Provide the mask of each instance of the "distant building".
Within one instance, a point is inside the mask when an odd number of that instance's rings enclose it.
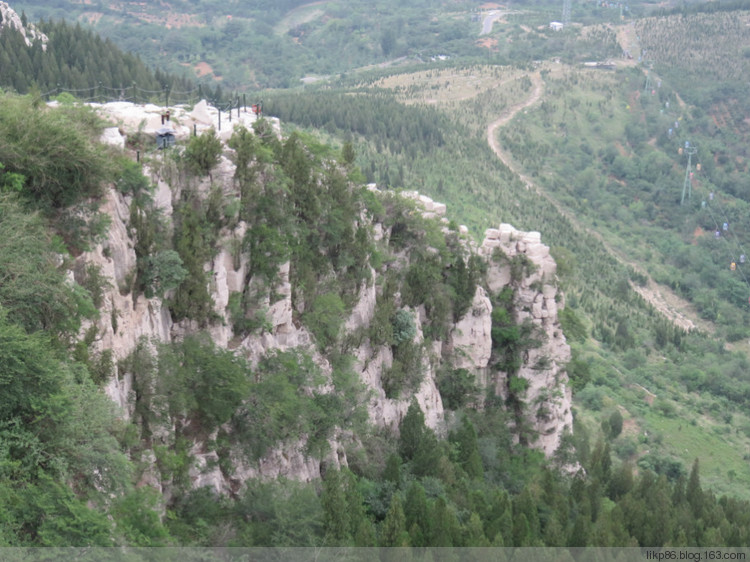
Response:
[[[585,67],[589,68],[609,70],[614,70],[617,66],[611,61],[606,61],[602,62],[591,61],[582,63]]]
[[[555,31],[559,31],[563,30],[564,25],[560,22],[555,21],[551,22],[550,22],[549,26],[551,30]]]

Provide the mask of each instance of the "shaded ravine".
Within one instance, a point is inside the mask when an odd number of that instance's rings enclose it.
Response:
[[[498,117],[487,126],[487,141],[491,149],[504,164],[523,181],[527,189],[532,189],[549,202],[578,229],[596,238],[613,257],[623,264],[636,270],[647,278],[646,286],[642,287],[631,283],[631,287],[654,308],[675,325],[685,330],[697,329],[709,333],[714,333],[715,329],[712,324],[699,318],[690,303],[676,294],[667,287],[657,284],[643,268],[629,260],[604,240],[601,234],[582,225],[572,213],[562,206],[559,202],[516,167],[511,154],[503,149],[498,140],[498,130],[512,120],[518,113],[539,101],[544,94],[544,84],[540,71],[528,75],[533,86],[530,94],[525,100],[505,109]]]

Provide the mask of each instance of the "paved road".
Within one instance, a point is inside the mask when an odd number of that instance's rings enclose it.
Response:
[[[485,16],[483,20],[482,29],[479,35],[485,35],[491,33],[493,26],[494,22],[499,20],[508,15],[522,13],[517,10],[492,10]]]
[[[503,16],[505,14],[502,12],[493,10],[486,15],[483,21],[482,29],[479,35],[484,35],[488,34],[492,31],[493,25],[495,21]]]

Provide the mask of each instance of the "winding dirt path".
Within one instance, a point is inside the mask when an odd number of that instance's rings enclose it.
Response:
[[[533,182],[514,167],[510,154],[503,150],[498,141],[497,134],[498,129],[506,124],[515,117],[518,112],[529,107],[538,101],[541,97],[544,90],[544,86],[541,74],[537,71],[529,76],[532,82],[533,87],[530,96],[525,100],[505,109],[497,119],[489,124],[487,128],[487,141],[489,145],[501,161],[510,169],[514,172],[525,182],[527,189],[533,186]]]
[[[536,103],[542,98],[544,91],[544,84],[539,71],[529,74],[533,87],[530,94],[525,100],[505,109],[498,117],[487,126],[487,142],[499,159],[525,183],[527,189],[533,189],[539,195],[548,201],[577,228],[597,238],[611,255],[621,263],[631,267],[646,276],[648,282],[644,288],[631,284],[632,288],[657,310],[678,327],[688,331],[697,328],[708,333],[714,333],[714,326],[698,317],[694,312],[691,304],[674,293],[669,288],[658,285],[651,278],[639,265],[630,261],[606,242],[599,233],[582,225],[575,216],[550,195],[534,183],[532,179],[522,173],[514,163],[511,154],[502,148],[498,140],[498,129],[508,123],[521,111]]]

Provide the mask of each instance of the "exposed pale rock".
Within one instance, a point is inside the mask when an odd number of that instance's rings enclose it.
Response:
[[[7,2],[0,1],[0,30],[0,34],[4,28],[14,29],[20,32],[27,46],[30,47],[37,41],[41,42],[43,51],[46,51],[48,40],[47,36],[37,29],[35,25],[31,24],[24,26],[21,17],[10,6]]]
[[[161,480],[158,471],[156,463],[156,457],[152,449],[146,449],[141,452],[141,463],[145,468],[137,483],[137,487],[148,486],[157,490],[160,494],[163,492]]]
[[[193,110],[188,114],[193,121],[199,124],[210,126],[214,124],[214,117],[210,113],[208,104],[205,99],[199,101],[193,108]]]
[[[108,127],[103,130],[100,138],[100,142],[117,148],[124,149],[125,145],[125,139],[122,135],[117,127]]]
[[[232,112],[231,120],[228,112],[221,112],[221,116],[216,108],[207,104],[205,100],[201,100],[191,109],[183,105],[173,105],[168,108],[153,104],[137,104],[123,101],[111,102],[103,104],[95,103],[88,104],[122,128],[127,135],[139,132],[154,135],[159,128],[169,125],[175,132],[175,137],[179,140],[186,140],[196,132],[200,134],[212,128],[224,142],[228,140],[236,127],[242,126],[250,130],[257,117],[253,112],[246,108],[240,108],[239,116],[236,107]],[[280,123],[277,118],[267,117],[277,135],[280,135]],[[169,120],[162,122],[167,109],[170,113]]]
[[[364,283],[360,288],[358,299],[351,313],[344,326],[344,333],[351,333],[360,328],[363,328],[369,325],[373,317],[376,303],[377,294],[376,285],[372,281],[369,283]],[[371,280],[375,279],[376,274],[375,270],[370,267],[370,276]]]
[[[216,494],[220,495],[228,493],[229,487],[219,467],[219,455],[214,451],[203,452],[200,444],[195,444],[190,453],[192,457],[193,461],[188,473],[193,489],[208,487]]]
[[[499,240],[500,236],[500,230],[498,229],[490,228],[485,230],[485,240]]]
[[[156,187],[154,191],[154,206],[162,211],[163,216],[170,221],[173,214],[172,197],[173,199],[172,191],[168,184],[163,179],[159,178],[156,183]]]
[[[266,480],[282,478],[286,478],[304,482],[308,482],[320,478],[320,461],[305,454],[306,439],[301,439],[293,442],[286,443],[277,448],[270,450],[268,454],[255,463],[249,463],[237,452],[233,453],[231,459],[234,472],[230,478],[230,483],[237,487],[244,485],[246,481],[254,479],[262,479]]]
[[[549,248],[541,242],[541,235],[537,232],[526,233],[518,231],[510,225],[501,224],[498,230],[490,229],[479,251],[489,260],[488,284],[491,291],[496,292],[511,283],[510,268],[507,261],[523,253],[534,266],[534,273],[515,282],[515,320],[520,323],[528,319],[533,323],[537,335],[542,341],[541,346],[529,350],[517,375],[527,380],[529,384],[524,398],[527,405],[526,418],[539,435],[532,445],[543,450],[547,456],[552,455],[559,445],[562,435],[567,431],[572,431],[571,394],[565,367],[570,360],[570,349],[565,340],[558,318],[558,291],[554,284],[556,265],[549,253]],[[505,373],[497,373],[495,380],[495,391],[505,396],[506,377]],[[501,251],[508,260],[495,261],[491,257],[495,251]]]
[[[457,368],[464,368],[476,370],[487,368],[492,349],[491,332],[491,314],[492,308],[489,298],[482,287],[477,287],[470,309],[456,324],[450,334],[450,348],[453,355],[453,365]]]

